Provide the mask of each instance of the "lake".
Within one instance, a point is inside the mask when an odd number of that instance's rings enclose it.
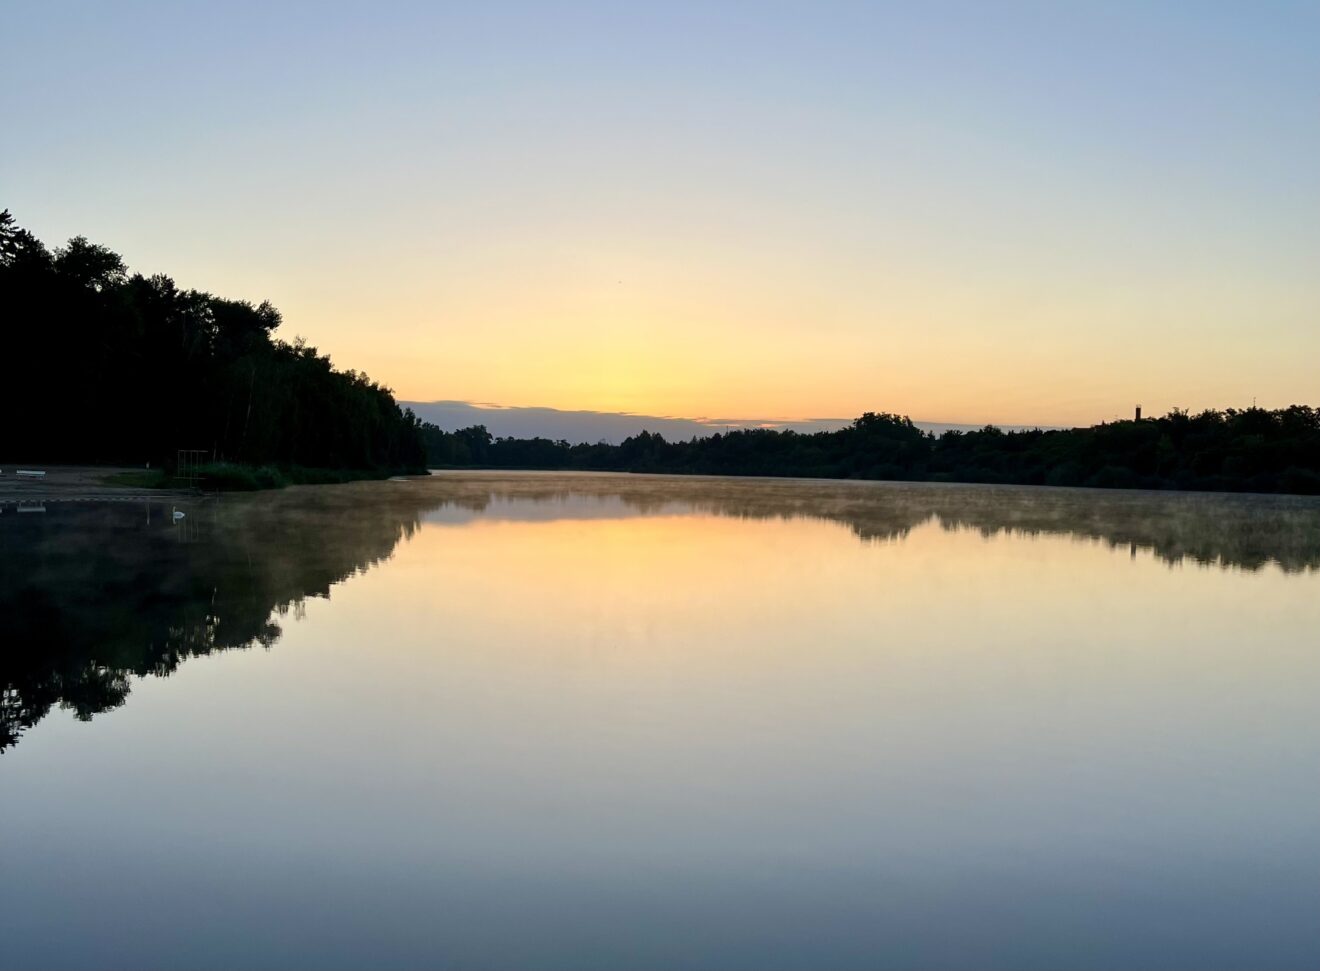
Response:
[[[531,473],[443,473],[424,479],[304,488],[191,502],[176,521],[168,504],[105,502],[0,506],[0,744],[0,966],[7,968],[1182,968],[1317,967],[1320,949],[1320,499],[1002,487]]]

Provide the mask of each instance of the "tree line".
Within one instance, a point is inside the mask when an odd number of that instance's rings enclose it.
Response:
[[[868,412],[843,429],[810,433],[764,429],[735,430],[673,443],[647,430],[618,444],[573,444],[545,439],[494,438],[483,425],[447,432],[429,424],[422,426],[428,461],[433,468],[482,467],[516,469],[584,470],[1017,484],[1127,488],[1320,494],[1320,409],[1298,405],[1282,409],[1209,410],[1193,415],[1177,409],[1160,418],[1112,422],[1075,429],[1006,431],[990,426],[974,431],[949,430],[939,435],[919,429],[907,416]]]
[[[352,370],[342,371],[300,338],[289,342],[274,336],[282,320],[275,307],[181,288],[167,275],[130,274],[119,254],[79,236],[52,251],[5,212],[0,213],[0,315],[7,366],[0,390],[0,454],[25,461],[155,463],[170,462],[178,449],[198,449],[214,459],[255,466],[377,472],[453,467],[586,470],[970,482],[1320,494],[1320,412],[1310,407],[1230,409],[1060,430],[924,432],[902,415],[868,412],[841,430],[812,433],[751,428],[673,442],[646,430],[617,445],[493,437],[483,425],[447,432],[400,408],[389,389]]]
[[[419,420],[397,404],[390,390],[354,370],[337,370],[326,357],[300,339],[289,342],[273,336],[282,319],[272,304],[227,299],[179,286],[169,276],[129,273],[121,256],[80,236],[52,251],[5,212],[0,213],[0,316],[7,366],[0,387],[0,454],[26,461],[152,463],[171,461],[179,448],[201,450],[213,459],[255,465],[367,471],[420,470],[426,462]]]

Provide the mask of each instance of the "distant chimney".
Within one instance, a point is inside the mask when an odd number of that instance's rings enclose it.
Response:
[[[1135,409],[1135,420],[1139,422],[1142,420],[1142,410],[1140,405],[1137,405]]]

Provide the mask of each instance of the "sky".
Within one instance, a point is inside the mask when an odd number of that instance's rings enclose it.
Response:
[[[283,336],[302,335],[342,366],[365,371],[407,399],[699,418],[842,419],[873,409],[939,422],[1063,425],[1184,409],[1320,402],[1320,3],[599,3],[117,3],[8,0],[0,6],[0,204],[51,246],[79,233],[121,252],[131,267],[230,298],[269,299],[284,312]]]

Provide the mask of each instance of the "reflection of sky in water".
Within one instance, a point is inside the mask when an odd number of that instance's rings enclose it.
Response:
[[[578,478],[567,497],[521,494],[550,480],[527,476],[493,488],[488,480],[378,484],[333,494],[355,500],[315,511],[306,491],[224,504],[207,528],[215,545],[245,536],[243,552],[218,566],[221,590],[250,558],[310,585],[343,564],[307,564],[341,545],[347,561],[381,556],[377,534],[421,518],[385,561],[331,587],[268,651],[220,652],[135,684],[128,704],[85,725],[55,711],[0,759],[6,851],[0,965],[720,967],[1312,966],[1320,955],[1312,911],[1320,886],[1320,709],[1320,599],[1316,573],[1170,566],[1169,543],[1225,558],[1266,551],[1303,564],[1311,505],[1284,502],[1253,522],[1240,501],[1043,491],[934,492],[898,487],[881,509],[847,509],[865,487],[690,482],[628,496],[634,477]],[[306,519],[285,535],[257,515],[257,502]],[[995,532],[1009,523],[1073,522],[1077,529]],[[1145,522],[1123,504],[1157,501],[1161,516]],[[355,535],[384,506],[395,513]]]

